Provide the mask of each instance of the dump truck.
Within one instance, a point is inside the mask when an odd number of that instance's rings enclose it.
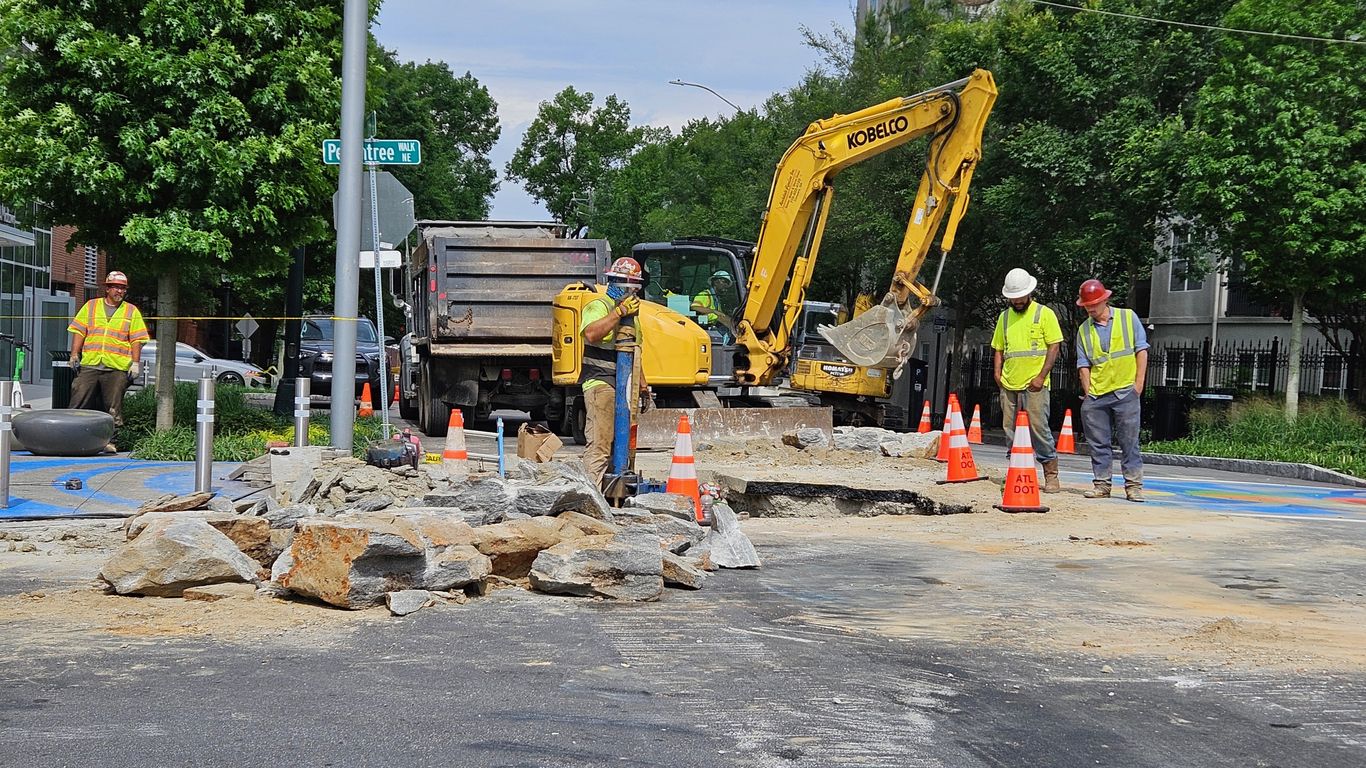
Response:
[[[545,421],[561,434],[573,433],[572,414],[577,388],[552,384],[552,303],[566,283],[595,283],[610,261],[610,246],[606,240],[565,238],[565,225],[551,222],[478,221],[418,221],[419,243],[406,260],[406,293],[411,330],[402,343],[400,411],[403,417],[416,420],[425,435],[445,436],[452,408],[460,408],[466,422],[486,419],[496,409],[528,411],[532,419]]]

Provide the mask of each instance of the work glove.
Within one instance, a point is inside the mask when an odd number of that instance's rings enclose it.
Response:
[[[619,302],[615,311],[623,318],[635,315],[640,311],[640,299],[632,295],[622,298]]]
[[[139,377],[141,372],[140,363],[139,361],[133,361],[128,371],[129,382],[136,381]]]

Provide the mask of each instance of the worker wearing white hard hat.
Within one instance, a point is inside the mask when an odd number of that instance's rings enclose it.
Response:
[[[995,379],[1000,389],[1003,428],[1009,445],[1013,440],[1017,411],[1024,409],[1028,415],[1033,449],[1044,470],[1043,492],[1054,493],[1061,491],[1054,437],[1049,426],[1050,410],[1049,373],[1060,352],[1063,337],[1058,319],[1053,310],[1032,299],[1038,281],[1023,268],[1014,268],[1006,275],[1001,292],[1009,305],[999,316],[992,340]]]
[[[105,280],[105,297],[88,300],[75,315],[68,328],[72,338],[70,365],[76,372],[72,387],[70,407],[76,409],[92,409],[97,402],[114,417],[115,429],[122,425],[123,396],[130,383],[141,374],[141,349],[150,338],[144,319],[136,306],[125,300],[128,289],[128,278],[122,271],[110,271]]]

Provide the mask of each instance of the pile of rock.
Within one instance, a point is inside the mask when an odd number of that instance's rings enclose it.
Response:
[[[897,457],[934,458],[937,453],[942,433],[938,431],[923,433],[901,433],[877,427],[852,427],[842,426],[833,428],[833,446],[829,438],[821,429],[805,428],[787,432],[783,436],[783,443],[801,449],[816,448],[877,453],[884,456]]]
[[[761,563],[732,510],[720,501],[712,506],[713,527],[698,526],[690,498],[655,493],[633,499],[633,506],[613,510],[577,462],[523,463],[514,478],[481,475],[453,481],[437,464],[381,470],[348,457],[322,462],[276,494],[259,501],[236,502],[199,495],[155,500],[127,522],[127,543],[105,564],[100,576],[119,594],[178,596],[193,588],[227,582],[249,582],[276,596],[299,595],[351,610],[385,604],[398,615],[438,602],[463,601],[498,587],[517,586],[548,593],[636,600],[659,600],[666,586],[698,589],[715,568],[751,568]]]

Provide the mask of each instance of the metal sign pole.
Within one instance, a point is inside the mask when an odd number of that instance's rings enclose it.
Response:
[[[215,411],[215,380],[209,372],[205,372],[198,383],[198,391],[196,423],[195,483],[195,492],[210,492],[212,484],[213,446]]]
[[[390,424],[388,402],[388,360],[385,339],[382,282],[382,274],[380,264],[380,250],[377,191],[377,164],[368,164],[370,185],[372,242],[374,259],[375,310],[378,341],[380,350],[379,371],[380,391],[375,395],[381,417],[383,439],[387,440],[390,436]]]

